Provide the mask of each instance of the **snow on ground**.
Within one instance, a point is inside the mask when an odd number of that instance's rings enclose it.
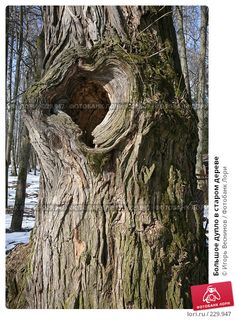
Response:
[[[24,215],[23,219],[22,228],[22,229],[31,230],[34,226],[35,221],[35,217],[34,216]],[[5,221],[5,225],[6,229],[9,229],[10,227],[11,222],[12,218],[12,214],[6,214]]]
[[[204,214],[203,212],[204,217],[203,226],[206,233],[207,240],[207,244],[208,244],[208,240],[209,226],[208,222],[209,220],[209,209],[208,205],[204,205]]]
[[[13,249],[17,244],[22,243],[29,243],[30,232],[34,225],[35,219],[34,214],[34,210],[37,204],[39,185],[39,177],[40,173],[38,170],[35,175],[31,172],[28,174],[27,179],[26,197],[25,204],[25,209],[22,226],[23,230],[22,232],[9,232],[12,216],[12,210],[14,206],[15,196],[17,181],[17,177],[9,175],[8,201],[8,212],[5,216],[5,226],[7,230],[6,237],[6,242],[5,247],[6,251]]]
[[[25,244],[29,242],[30,234],[30,232],[14,232],[12,233],[7,233],[6,235],[6,239],[5,248],[6,252],[8,252],[14,248],[17,244]]]
[[[209,217],[208,209],[208,205],[204,205],[204,218],[207,220]],[[206,222],[205,221],[204,226],[206,226]]]

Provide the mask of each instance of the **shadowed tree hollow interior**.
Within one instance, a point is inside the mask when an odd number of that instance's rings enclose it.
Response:
[[[102,122],[106,115],[109,109],[110,103],[107,91],[106,91],[101,83],[97,81],[86,79],[85,77],[81,77],[80,81],[75,81],[74,85],[70,84],[69,88],[67,88],[67,92],[66,97],[60,97],[54,104],[54,110],[61,110],[69,115],[73,121],[77,124],[82,131],[83,132],[82,139],[85,144],[90,147],[94,147],[93,138],[92,133],[96,126]]]

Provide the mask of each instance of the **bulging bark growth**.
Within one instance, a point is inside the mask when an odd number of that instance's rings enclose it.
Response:
[[[125,7],[46,7],[44,28],[46,43],[44,66],[44,77],[28,91],[26,97],[27,105],[25,119],[33,145],[40,161],[41,172],[40,193],[32,245],[32,254],[28,288],[29,292],[28,301],[30,308],[182,308],[191,306],[189,288],[190,284],[202,283],[207,280],[205,240],[201,212],[197,195],[195,172],[195,160],[197,144],[197,117],[185,98],[185,87],[182,79],[170,7]]]

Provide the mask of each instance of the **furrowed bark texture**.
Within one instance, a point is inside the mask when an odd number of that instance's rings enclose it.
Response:
[[[28,279],[28,302],[30,308],[176,308],[191,307],[189,285],[207,281],[205,240],[196,187],[195,170],[195,158],[198,139],[196,115],[182,94],[185,90],[182,78],[171,14],[171,7],[130,7],[46,7],[44,28],[46,45],[43,78],[28,91],[26,97],[28,104],[25,115],[25,121],[29,130],[31,141],[41,163],[40,195],[32,243],[33,248]]]

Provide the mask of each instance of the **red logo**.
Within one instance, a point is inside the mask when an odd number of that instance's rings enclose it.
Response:
[[[224,307],[234,306],[234,302],[233,298],[232,287],[231,282],[219,282],[221,283],[207,284],[201,285],[191,286],[191,291],[193,307],[194,310],[198,310],[215,308]]]

